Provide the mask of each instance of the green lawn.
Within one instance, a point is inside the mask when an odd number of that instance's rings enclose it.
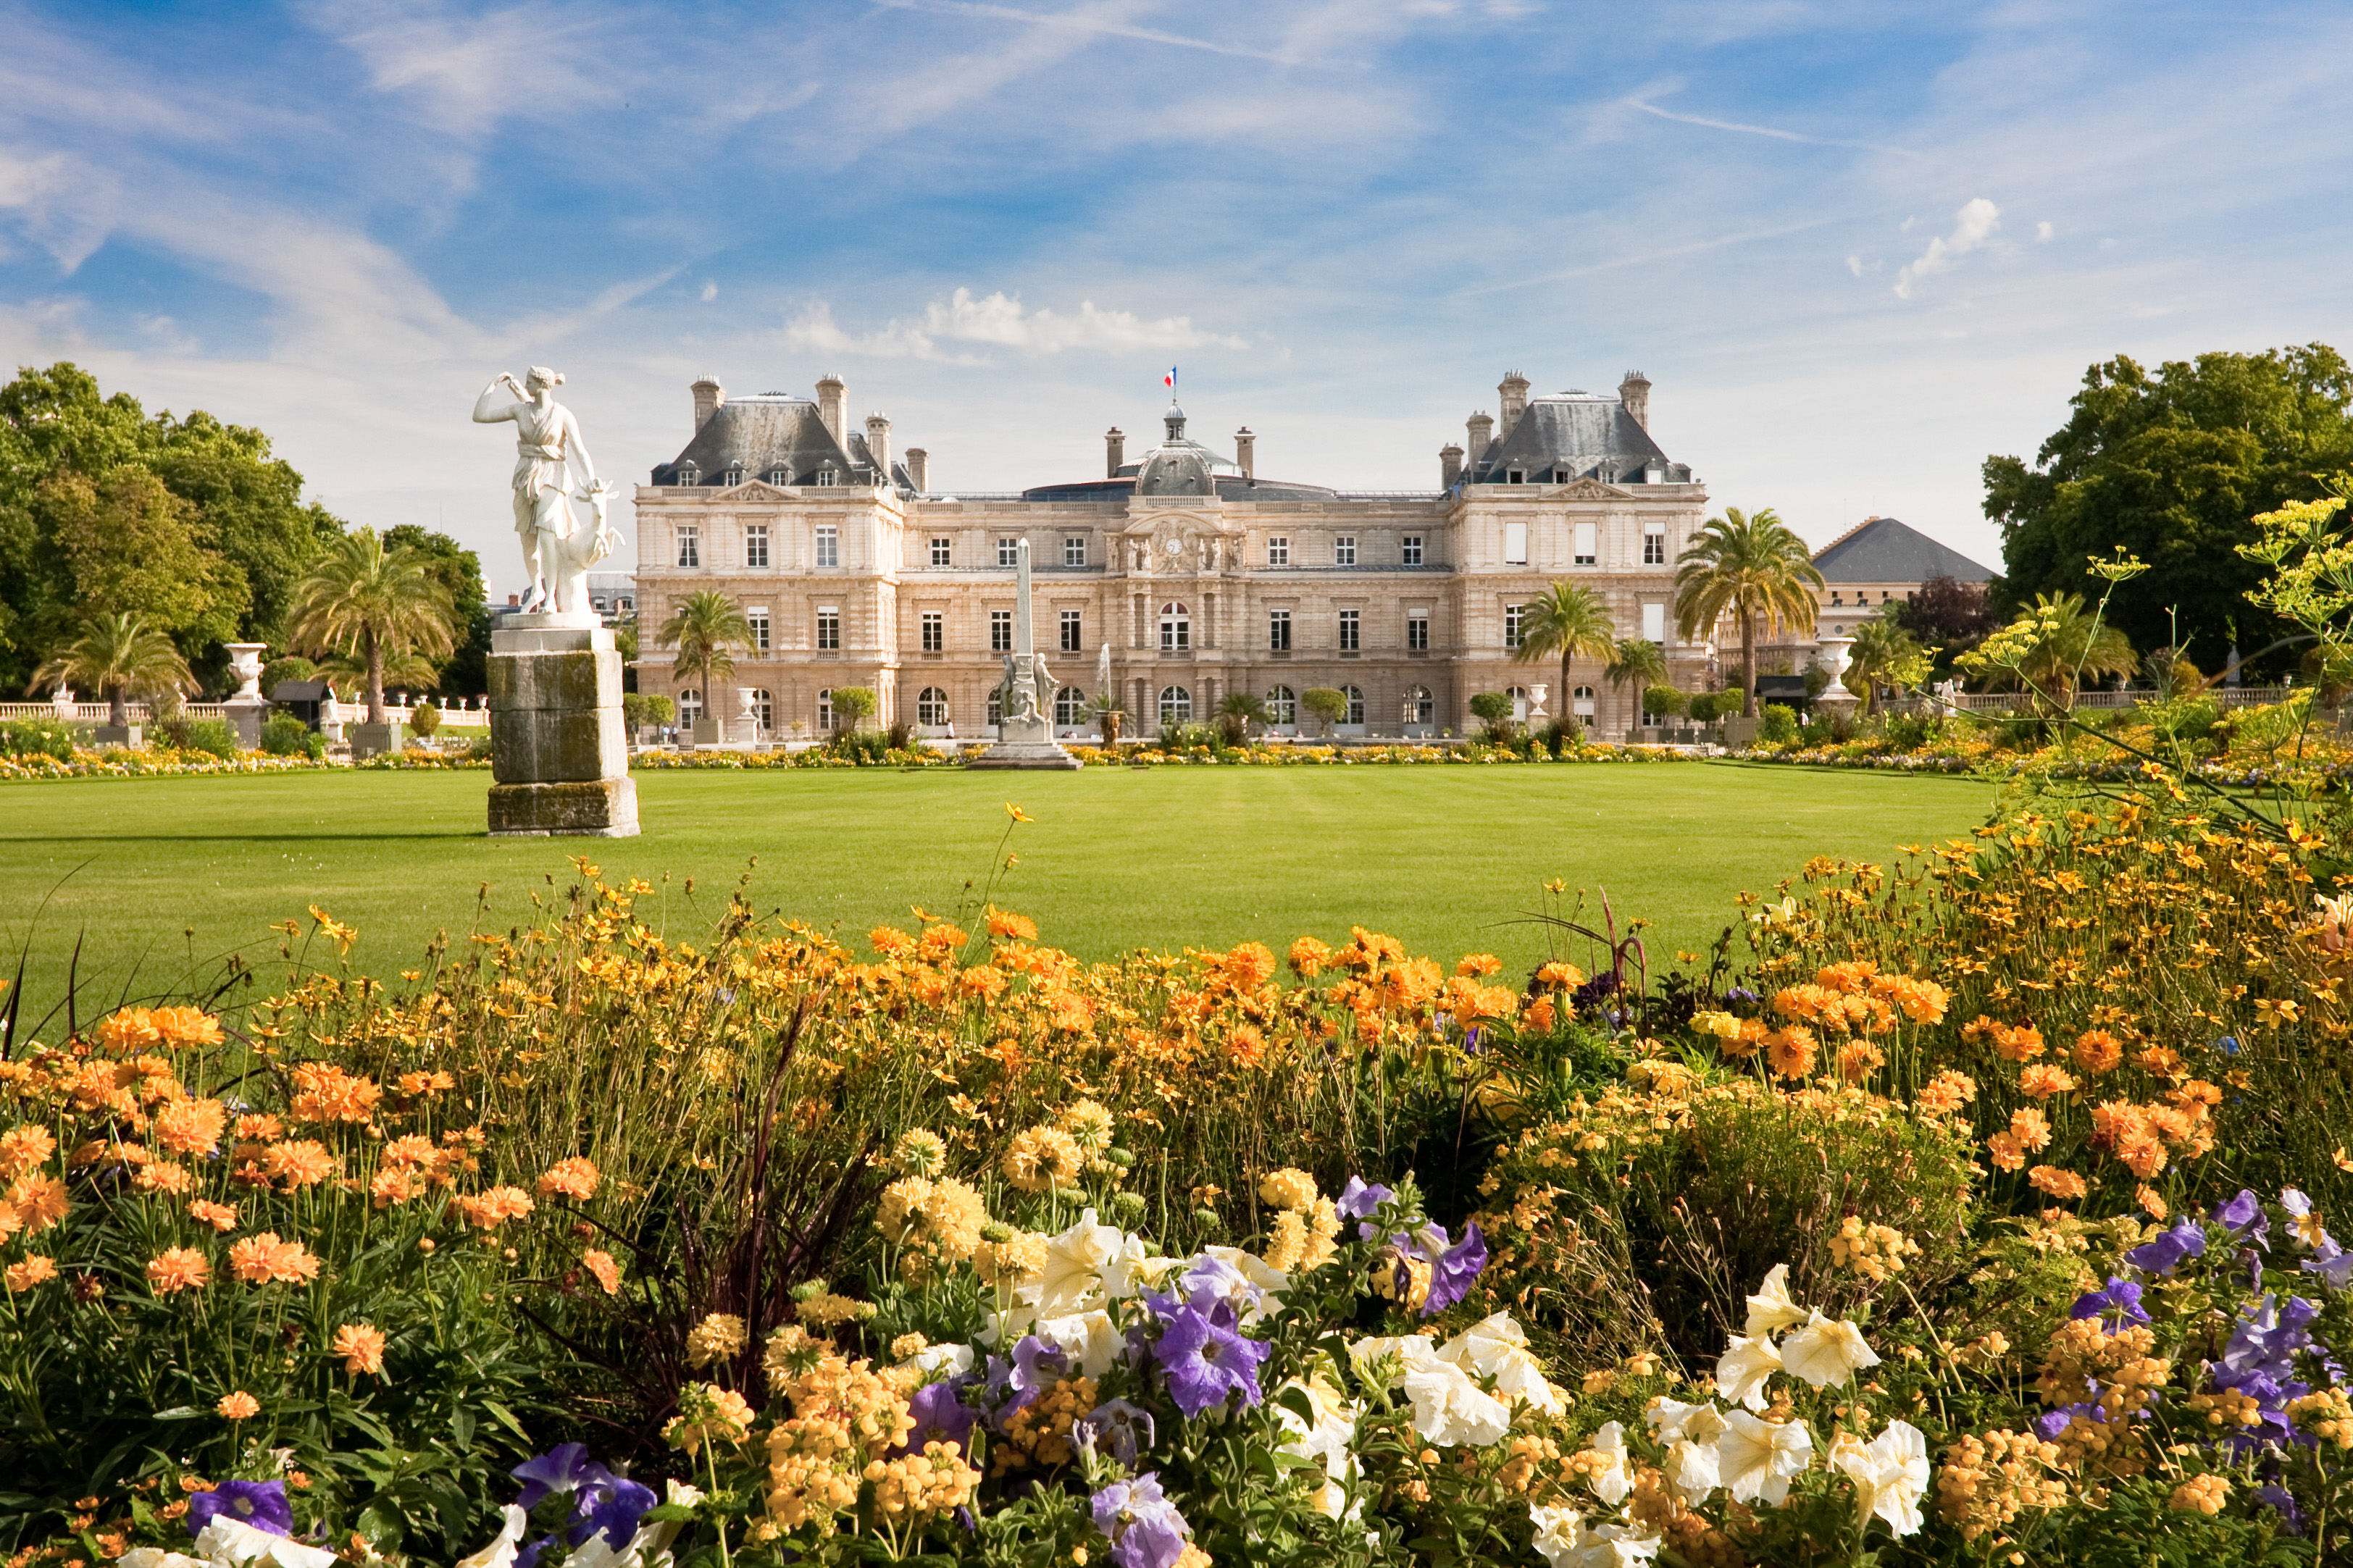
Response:
[[[1895,845],[1964,833],[1989,807],[1984,785],[1947,778],[1723,765],[1102,770],[1025,775],[865,771],[638,773],[644,836],[631,840],[488,839],[483,831],[486,772],[58,781],[0,786],[0,951],[29,946],[27,1019],[59,997],[77,940],[86,1007],[167,990],[239,947],[263,959],[278,941],[266,927],[316,904],[363,931],[353,959],[382,973],[406,964],[436,932],[506,928],[573,878],[567,857],[586,854],[612,879],[638,875],[664,890],[646,910],[686,935],[713,919],[750,858],[754,903],[857,938],[877,921],[905,921],[911,902],[952,913],[987,874],[1013,799],[1037,819],[1017,827],[996,900],[1038,919],[1043,939],[1092,958],[1132,948],[1341,938],[1357,922],[1442,958],[1493,950],[1516,968],[1541,956],[1545,936],[1515,917],[1538,907],[1544,880],[1607,890],[1617,910],[1655,921],[1657,950],[1702,946],[1733,916],[1732,893],[1769,885],[1817,854],[1885,858]]]

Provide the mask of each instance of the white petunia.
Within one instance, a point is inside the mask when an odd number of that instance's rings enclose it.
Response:
[[[1325,1371],[1320,1370],[1311,1379],[1286,1382],[1270,1402],[1276,1421],[1288,1436],[1279,1452],[1322,1464],[1325,1477],[1312,1499],[1313,1505],[1328,1518],[1342,1518],[1345,1499],[1345,1485],[1357,1471],[1352,1447],[1361,1407],[1343,1395]],[[1314,1415],[1312,1421],[1290,1408],[1282,1396],[1292,1390],[1303,1394]]]
[[[1551,1568],[1571,1568],[1583,1534],[1581,1512],[1572,1506],[1545,1506],[1531,1504],[1529,1511],[1535,1529],[1534,1546]]]
[[[502,1509],[502,1527],[498,1536],[488,1545],[459,1562],[456,1568],[512,1568],[528,1520],[526,1510],[511,1503]]]
[[[1048,1240],[1044,1265],[1032,1303],[1039,1318],[1060,1317],[1099,1303],[1104,1293],[1102,1271],[1123,1252],[1129,1238],[1115,1226],[1099,1224],[1095,1209],[1090,1205],[1071,1227]]]
[[[1747,1297],[1748,1313],[1744,1336],[1754,1340],[1807,1321],[1810,1310],[1797,1305],[1788,1295],[1788,1267],[1786,1263],[1776,1265],[1767,1275],[1757,1293]]]
[[[1597,1429],[1589,1439],[1589,1448],[1605,1458],[1606,1466],[1589,1478],[1595,1493],[1605,1502],[1614,1506],[1623,1501],[1632,1487],[1623,1426],[1613,1419]]]
[[[1433,1361],[1429,1366],[1409,1370],[1403,1379],[1403,1388],[1414,1411],[1414,1428],[1426,1440],[1439,1447],[1469,1446],[1484,1447],[1500,1441],[1510,1428],[1510,1406],[1482,1390],[1456,1364]]]
[[[1525,1350],[1526,1335],[1507,1312],[1497,1312],[1469,1328],[1438,1351],[1438,1357],[1478,1376],[1492,1380],[1498,1394],[1514,1403],[1525,1402],[1547,1414],[1559,1415],[1566,1407],[1556,1390],[1545,1379],[1540,1363]]]
[[[117,1561],[117,1568],[209,1568],[206,1561],[161,1548],[142,1546],[124,1552]]]
[[[1243,1249],[1227,1246],[1213,1246],[1203,1248],[1203,1256],[1224,1265],[1246,1282],[1234,1289],[1229,1299],[1244,1328],[1251,1325],[1279,1308],[1281,1297],[1290,1282],[1288,1273],[1270,1268],[1263,1260]]]
[[[1387,1390],[1404,1373],[1437,1364],[1436,1344],[1430,1335],[1422,1334],[1398,1337],[1372,1337],[1356,1341],[1348,1345],[1351,1368],[1358,1381],[1377,1391]]]
[[[1818,1389],[1848,1381],[1855,1371],[1879,1364],[1881,1359],[1870,1349],[1858,1326],[1849,1321],[1827,1319],[1814,1310],[1802,1326],[1792,1330],[1781,1342],[1779,1352],[1785,1371]]]
[[[1726,1429],[1726,1415],[1711,1402],[1687,1405],[1662,1396],[1654,1399],[1645,1415],[1659,1441],[1668,1447],[1662,1470],[1676,1499],[1688,1504],[1702,1500],[1721,1484],[1717,1442]]]
[[[302,1543],[225,1516],[216,1516],[195,1539],[195,1550],[219,1568],[332,1568],[338,1560],[335,1552]],[[506,1561],[512,1562],[513,1545],[506,1546]],[[503,1531],[500,1542],[508,1540]]]
[[[1783,1356],[1769,1340],[1762,1337],[1733,1336],[1726,1352],[1718,1361],[1715,1375],[1721,1395],[1729,1403],[1745,1405],[1752,1411],[1761,1412],[1765,1408],[1764,1386],[1773,1373],[1783,1369]]]
[[[927,1346],[912,1357],[906,1364],[919,1370],[928,1379],[934,1379],[944,1373],[951,1376],[961,1376],[970,1372],[975,1364],[975,1353],[971,1346],[964,1344],[940,1344]]]
[[[610,1545],[602,1531],[592,1533],[588,1540],[564,1560],[564,1568],[646,1568],[646,1564],[668,1564],[670,1547],[683,1521],[643,1521],[628,1542],[617,1549]],[[667,1482],[667,1503],[690,1507],[703,1500],[703,1492],[672,1479]]]
[[[1619,1523],[1588,1527],[1582,1515],[1575,1508],[1530,1505],[1530,1517],[1535,1528],[1534,1544],[1550,1568],[1624,1568],[1654,1560],[1660,1539]]]
[[[1748,1412],[1736,1410],[1727,1417],[1727,1427],[1717,1445],[1721,1479],[1736,1501],[1753,1502],[1761,1500],[1777,1507],[1787,1499],[1789,1479],[1807,1469],[1812,1451],[1811,1434],[1802,1422],[1769,1423]]]
[[[1846,1435],[1834,1443],[1830,1458],[1831,1465],[1848,1475],[1856,1488],[1858,1512],[1866,1517],[1877,1516],[1900,1537],[1918,1531],[1924,1522],[1919,1505],[1930,1479],[1931,1468],[1924,1435],[1907,1423],[1892,1419],[1882,1434],[1867,1446]]]
[[[1066,1352],[1081,1374],[1099,1379],[1118,1363],[1125,1349],[1124,1337],[1104,1310],[1099,1308],[1074,1314],[1037,1320],[1029,1326],[1028,1332]]]

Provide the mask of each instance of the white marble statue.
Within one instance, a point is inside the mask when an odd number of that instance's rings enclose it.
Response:
[[[605,535],[604,503],[596,495],[601,487],[575,416],[554,399],[554,389],[565,378],[543,366],[533,366],[522,382],[503,372],[479,395],[471,418],[478,423],[514,422],[518,427],[518,459],[512,481],[514,520],[532,586],[521,607],[525,612],[554,610],[583,612],[588,608],[585,591],[570,601],[559,597],[563,584],[550,581],[558,552],[577,531],[570,504],[575,473],[581,488],[575,493],[596,508],[596,538]],[[522,401],[501,404],[497,397],[502,386],[512,389]]]

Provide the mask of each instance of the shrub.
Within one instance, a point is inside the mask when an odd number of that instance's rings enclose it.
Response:
[[[219,719],[199,719],[183,721],[183,735],[174,739],[174,744],[180,749],[200,752],[226,760],[236,758],[238,753],[237,737],[233,727],[227,721]]]
[[[1890,748],[1905,752],[1921,750],[1940,740],[1944,734],[1945,722],[1939,715],[1924,712],[1900,712],[1886,714],[1882,722],[1882,734]]]
[[[1767,703],[1759,711],[1758,740],[1765,743],[1785,745],[1794,743],[1799,738],[1799,727],[1795,711],[1790,706],[1781,703]]]
[[[59,762],[71,762],[77,733],[72,726],[53,721],[37,720],[0,720],[0,753],[15,756],[44,755]]]
[[[1346,695],[1335,688],[1317,687],[1303,690],[1300,697],[1300,706],[1320,721],[1326,733],[1345,717],[1348,707]]]
[[[292,655],[285,655],[269,661],[264,667],[259,685],[262,693],[266,698],[282,681],[312,681],[320,679],[320,667],[307,658]]]
[[[673,700],[665,695],[630,692],[623,695],[624,721],[632,731],[650,727],[666,726],[675,721],[676,707]]]
[[[430,739],[442,726],[442,711],[438,706],[429,701],[418,701],[411,710],[409,728],[416,736]]]
[[[262,751],[271,755],[289,756],[305,753],[309,750],[308,742],[314,737],[309,727],[292,714],[280,711],[272,713],[265,722],[261,733]]]
[[[834,710],[843,730],[852,731],[856,731],[864,719],[878,711],[878,700],[873,689],[851,686],[832,689],[831,697]]]
[[[1656,684],[1644,689],[1643,706],[1646,714],[1664,717],[1681,714],[1688,710],[1691,699],[1672,685]]]

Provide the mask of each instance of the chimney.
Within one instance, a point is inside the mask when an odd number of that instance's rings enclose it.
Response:
[[[1248,426],[1243,426],[1235,434],[1237,463],[1242,476],[1247,479],[1254,476],[1254,435]]]
[[[1461,447],[1449,443],[1440,453],[1441,464],[1441,488],[1451,489],[1461,478],[1463,466],[1464,453]]]
[[[816,386],[820,420],[837,443],[846,446],[847,434],[845,429],[846,385],[837,374],[829,373],[818,381]]]
[[[1472,415],[1466,422],[1466,463],[1474,475],[1489,446],[1493,443],[1494,420],[1482,410]]]
[[[1627,372],[1619,388],[1622,405],[1638,425],[1647,432],[1648,399],[1651,383],[1638,369]]]
[[[1106,461],[1106,478],[1116,478],[1120,468],[1124,465],[1124,432],[1115,426],[1108,429],[1105,436]]]
[[[706,425],[724,401],[724,390],[714,375],[706,374],[692,384],[695,427],[698,432]]]
[[[877,483],[886,485],[892,483],[891,421],[880,413],[868,416],[864,421],[866,442],[875,465]]]
[[[905,450],[904,462],[913,488],[920,494],[928,492],[928,454],[925,448],[911,447]]]
[[[1527,405],[1530,383],[1521,373],[1514,370],[1507,373],[1498,386],[1500,412],[1500,435],[1507,440]]]

